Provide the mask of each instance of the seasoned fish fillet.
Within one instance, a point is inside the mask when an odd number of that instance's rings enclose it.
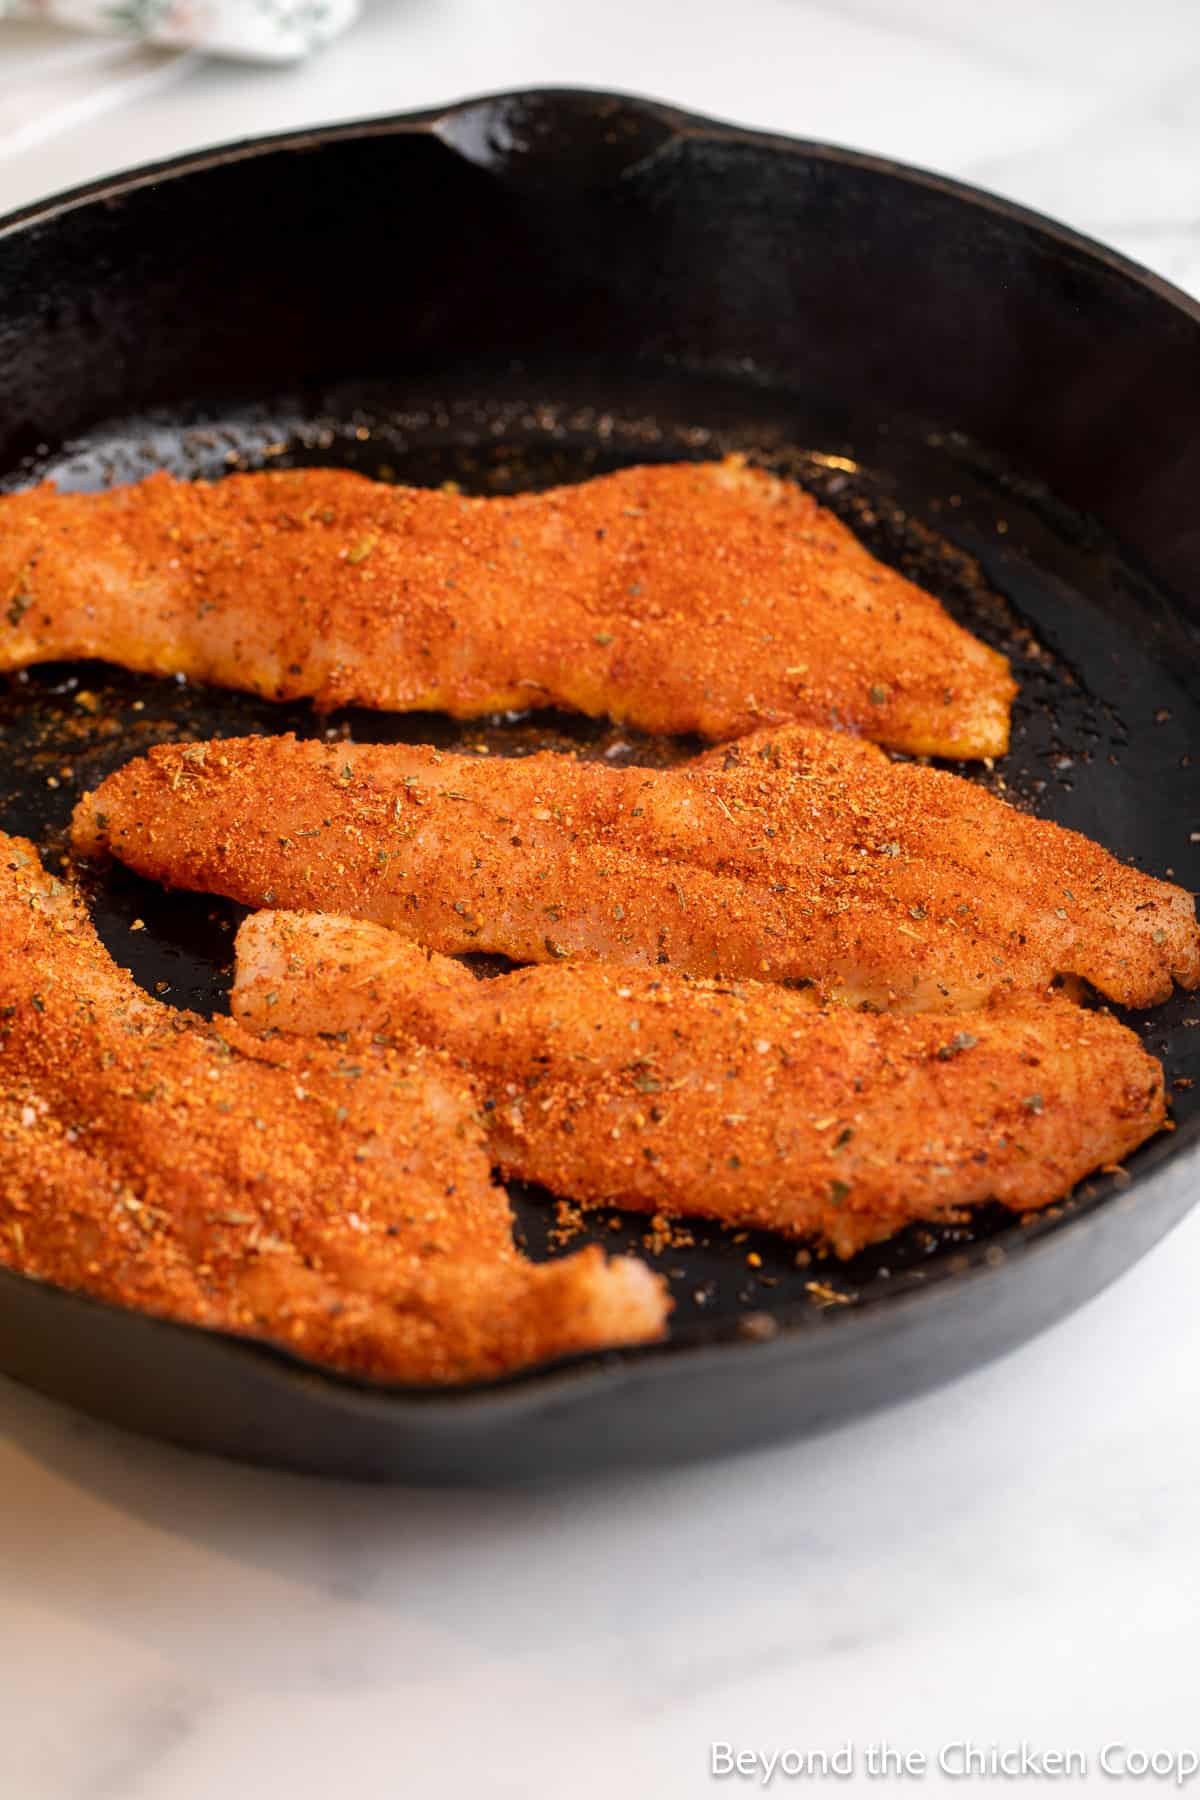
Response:
[[[813,982],[835,1000],[918,1011],[968,1009],[1006,992],[1041,989],[1058,976],[1082,977],[1117,1002],[1144,1007],[1200,980],[1200,940],[1191,896],[1123,865],[1085,837],[1023,814],[961,777],[892,761],[876,747],[844,734],[796,726],[759,734],[668,772],[582,763],[557,753],[503,760],[456,756],[425,747],[330,745],[283,736],[159,747],[110,776],[75,812],[74,843],[85,854],[107,849],[138,872],[175,886],[219,893],[251,906],[339,912],[375,921],[441,952],[498,951],[516,961],[601,960],[784,983]]]
[[[806,997],[755,983],[720,985],[674,974],[588,965],[528,968],[484,982],[448,958],[422,951],[381,927],[334,916],[267,911],[250,916],[238,933],[233,1012],[250,1028],[287,1033],[366,1033],[443,1046],[468,1068],[484,1093],[491,1152],[507,1176],[532,1180],[574,1200],[706,1217],[818,1239],[844,1257],[915,1220],[945,1219],[991,1198],[1024,1212],[1060,1198],[1097,1165],[1116,1162],[1163,1125],[1163,1072],[1125,1026],[1059,998],[1024,997],[972,1015],[968,1032],[943,1016],[877,1015],[816,1008]]]
[[[553,705],[627,721],[648,731],[730,739],[763,724],[794,719],[837,725],[907,751],[953,757],[990,757],[1006,750],[1014,685],[1006,660],[954,623],[934,598],[876,559],[804,490],[734,460],[635,468],[546,493],[487,499],[379,484],[349,472],[325,469],[233,475],[216,484],[179,482],[164,474],[102,495],[59,494],[48,485],[0,499],[0,668],[92,656],[151,673],[175,673],[277,699],[311,697],[322,709],[350,703],[388,710],[440,709],[459,717]]]
[[[43,873],[31,845],[0,836],[0,1262],[29,1275],[159,1315],[277,1341],[307,1356],[375,1376],[435,1383],[490,1376],[560,1353],[660,1337],[668,1305],[662,1281],[633,1259],[605,1260],[598,1250],[534,1267],[514,1247],[506,1194],[492,1185],[471,1089],[446,1057],[424,1049],[257,1038],[230,1021],[208,1023],[149,1000],[111,960],[71,891]]]

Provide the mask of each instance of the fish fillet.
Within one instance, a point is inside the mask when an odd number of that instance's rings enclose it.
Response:
[[[806,997],[751,982],[733,986],[595,965],[527,968],[487,981],[372,924],[331,916],[267,911],[250,916],[238,933],[233,1013],[251,1029],[297,1033],[357,1032],[443,1046],[469,1070],[483,1092],[492,1155],[503,1171],[584,1203],[612,1203],[669,1215],[689,1214],[816,1239],[844,1257],[916,1220],[947,1219],[991,1198],[1022,1212],[1050,1204],[1098,1165],[1117,1162],[1164,1123],[1163,1073],[1132,1032],[1106,1015],[1086,1011],[1061,997],[1020,999],[973,1014],[967,1032],[945,1017],[818,1010]]]
[[[1059,976],[1082,977],[1115,1001],[1144,1007],[1200,980],[1200,936],[1190,895],[1123,865],[1086,837],[1024,814],[959,776],[889,760],[877,747],[846,735],[796,725],[752,737],[669,771],[613,767],[549,753],[518,760],[462,757],[419,746],[352,746],[272,737],[158,747],[114,773],[75,810],[74,843],[83,854],[107,850],[145,876],[257,906],[337,912],[373,920],[441,952],[495,951],[521,962],[582,958],[784,983],[815,982],[830,999],[915,1011],[968,1009],[999,994],[1042,988]]]
[[[492,1184],[472,1090],[446,1057],[428,1050],[257,1038],[230,1021],[208,1023],[149,1000],[109,957],[72,892],[44,873],[30,844],[0,837],[0,1263],[32,1276],[148,1312],[283,1343],[308,1357],[376,1376],[437,1384],[494,1375],[555,1355],[661,1336],[668,1304],[662,1282],[641,1264],[592,1251],[535,1267],[514,1249],[507,1195]]]
[[[462,717],[552,705],[626,721],[648,731],[731,739],[764,724],[796,719],[840,726],[906,751],[956,757],[998,756],[1006,750],[1014,685],[1006,659],[957,626],[934,598],[876,559],[803,489],[733,460],[634,468],[545,493],[486,499],[380,484],[346,471],[319,469],[234,475],[216,484],[180,482],[164,474],[101,495],[59,494],[48,484],[0,500],[0,669],[91,656],[152,673],[177,674],[278,699],[310,697],[323,709],[352,703],[396,712],[434,708]]]

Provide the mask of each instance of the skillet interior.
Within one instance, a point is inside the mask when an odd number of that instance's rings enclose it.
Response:
[[[961,621],[1011,656],[1021,684],[1012,752],[997,772],[976,771],[1018,803],[1085,831],[1148,869],[1200,887],[1200,823],[1189,746],[1200,746],[1200,687],[1195,632],[1163,572],[1149,573],[1149,550],[1175,572],[1189,551],[1179,532],[1123,551],[1112,532],[995,450],[952,428],[962,418],[870,404],[834,357],[819,384],[788,369],[730,368],[729,354],[692,367],[676,355],[632,359],[600,318],[577,350],[554,341],[460,364],[423,353],[406,372],[271,385],[218,383],[204,356],[190,386],[126,365],[122,398],[156,405],[118,408],[107,394],[84,405],[25,382],[41,409],[23,423],[12,409],[6,486],[50,474],[67,486],[96,487],[164,465],[186,475],[216,476],[232,468],[332,462],[380,477],[495,492],[580,478],[627,462],[744,451],[810,484],[875,550],[936,591]],[[396,719],[361,712],[319,720],[310,712],[87,666],[42,669],[0,681],[0,827],[34,836],[54,860],[74,798],[129,755],[167,737],[279,730],[350,730],[357,739],[426,741],[516,755],[550,744],[613,760],[669,761],[689,748],[559,716],[463,725],[435,715]],[[693,1244],[646,1248],[646,1219],[602,1214],[590,1233],[611,1248],[632,1248],[669,1274],[675,1300],[673,1350],[799,1331],[887,1308],[900,1296],[1001,1265],[1075,1218],[1108,1207],[1118,1178],[1102,1177],[1030,1226],[996,1208],[977,1214],[969,1228],[917,1229],[846,1264],[797,1262],[792,1246],[693,1224]],[[170,1004],[223,1008],[235,908],[202,897],[172,896],[119,870],[92,884],[94,913],[115,955]],[[1200,1134],[1200,1007],[1181,996],[1164,1008],[1129,1019],[1166,1064],[1179,1130],[1140,1151],[1128,1168],[1135,1183]],[[502,209],[561,225],[561,187],[544,179],[516,189],[471,148],[470,173],[489,182]],[[548,1197],[517,1189],[521,1228],[532,1255],[552,1254]],[[174,321],[164,312],[148,360],[171,363]],[[749,271],[761,307],[772,300],[765,271]],[[738,309],[719,322],[727,351],[737,339]],[[776,169],[788,151],[758,148],[758,168]],[[578,131],[582,97],[557,97]],[[354,355],[344,322],[333,369]],[[630,107],[622,116],[653,121],[666,116]],[[651,170],[664,155],[656,134],[648,152]],[[438,142],[437,153],[458,175],[462,165]],[[283,182],[290,193],[311,157]],[[430,140],[399,140],[427,155]],[[247,327],[261,347],[266,321]],[[617,1361],[662,1361],[658,1351]]]

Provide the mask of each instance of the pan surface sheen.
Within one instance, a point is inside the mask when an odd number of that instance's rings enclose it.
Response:
[[[930,587],[963,623],[1010,656],[1020,683],[1012,751],[999,769],[964,771],[1187,887],[1200,887],[1195,753],[1200,756],[1200,540],[1188,501],[1200,487],[1200,311],[1151,277],[1070,233],[962,187],[846,152],[742,132],[621,97],[569,92],[493,97],[442,112],[242,145],[96,185],[0,224],[0,485],[46,477],[89,489],[162,467],[209,478],[236,469],[334,463],[386,479],[496,493],[572,480],[633,462],[744,452],[812,486],[881,556]],[[1031,1224],[990,1208],[965,1228],[916,1229],[845,1264],[797,1256],[795,1246],[692,1222],[692,1244],[647,1248],[645,1218],[601,1213],[585,1236],[644,1256],[668,1275],[677,1307],[669,1345],[535,1370],[490,1387],[435,1394],[372,1386],[309,1367],[287,1353],[127,1313],[0,1272],[0,1369],[90,1412],[175,1441],[258,1461],[364,1478],[494,1480],[709,1453],[825,1426],[951,1376],[1015,1344],[1093,1294],[1165,1232],[1196,1196],[1200,1004],[1183,996],[1131,1022],[1166,1065],[1177,1129]],[[523,754],[549,744],[613,762],[669,762],[691,748],[560,715],[456,723],[443,717],[333,716],[85,665],[0,677],[0,827],[34,836],[55,868],[73,800],[130,755],[173,737],[293,729]],[[89,881],[93,911],[114,954],[168,1004],[224,1010],[237,908],[200,896],[173,895],[118,869]],[[533,1255],[551,1254],[549,1196],[516,1189],[521,1232]]]

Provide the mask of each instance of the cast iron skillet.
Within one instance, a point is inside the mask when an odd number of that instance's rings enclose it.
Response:
[[[620,96],[553,91],[486,98],[442,111],[238,145],[103,182],[19,214],[0,229],[0,474],[10,487],[47,473],[82,487],[133,478],[160,463],[192,476],[263,464],[337,462],[389,477],[493,491],[579,477],[634,460],[714,455],[736,446],[811,482],[875,549],[933,587],[961,619],[1012,656],[1022,685],[1012,755],[984,780],[1156,871],[1197,886],[1195,776],[1188,763],[1200,711],[1200,308],[1126,261],[1042,219],[958,185],[843,150],[749,133]],[[713,1452],[820,1427],[945,1379],[1015,1344],[1095,1293],[1166,1231],[1194,1198],[1200,1105],[1186,1084],[1175,1088],[1176,1130],[1030,1226],[994,1209],[965,1231],[916,1231],[847,1265],[796,1262],[793,1249],[697,1225],[695,1245],[650,1256],[670,1276],[678,1307],[667,1347],[576,1360],[489,1386],[440,1394],[369,1385],[235,1339],[136,1316],[8,1274],[0,1275],[0,1369],[124,1426],[243,1458],[355,1477],[492,1480]],[[130,754],[174,734],[293,729],[491,746],[515,754],[558,740],[615,760],[671,758],[678,747],[559,717],[462,727],[439,717],[333,719],[93,667],[44,669],[0,684],[0,826],[36,836],[53,866],[74,797]],[[95,913],[114,952],[169,1003],[222,1007],[235,909],[203,898],[169,897],[119,871],[94,887]],[[1176,1083],[1200,1075],[1198,1009],[1183,997],[1135,1022]],[[521,1192],[517,1201],[531,1253],[546,1254],[547,1197]],[[646,1221],[602,1215],[593,1235],[639,1251]]]

